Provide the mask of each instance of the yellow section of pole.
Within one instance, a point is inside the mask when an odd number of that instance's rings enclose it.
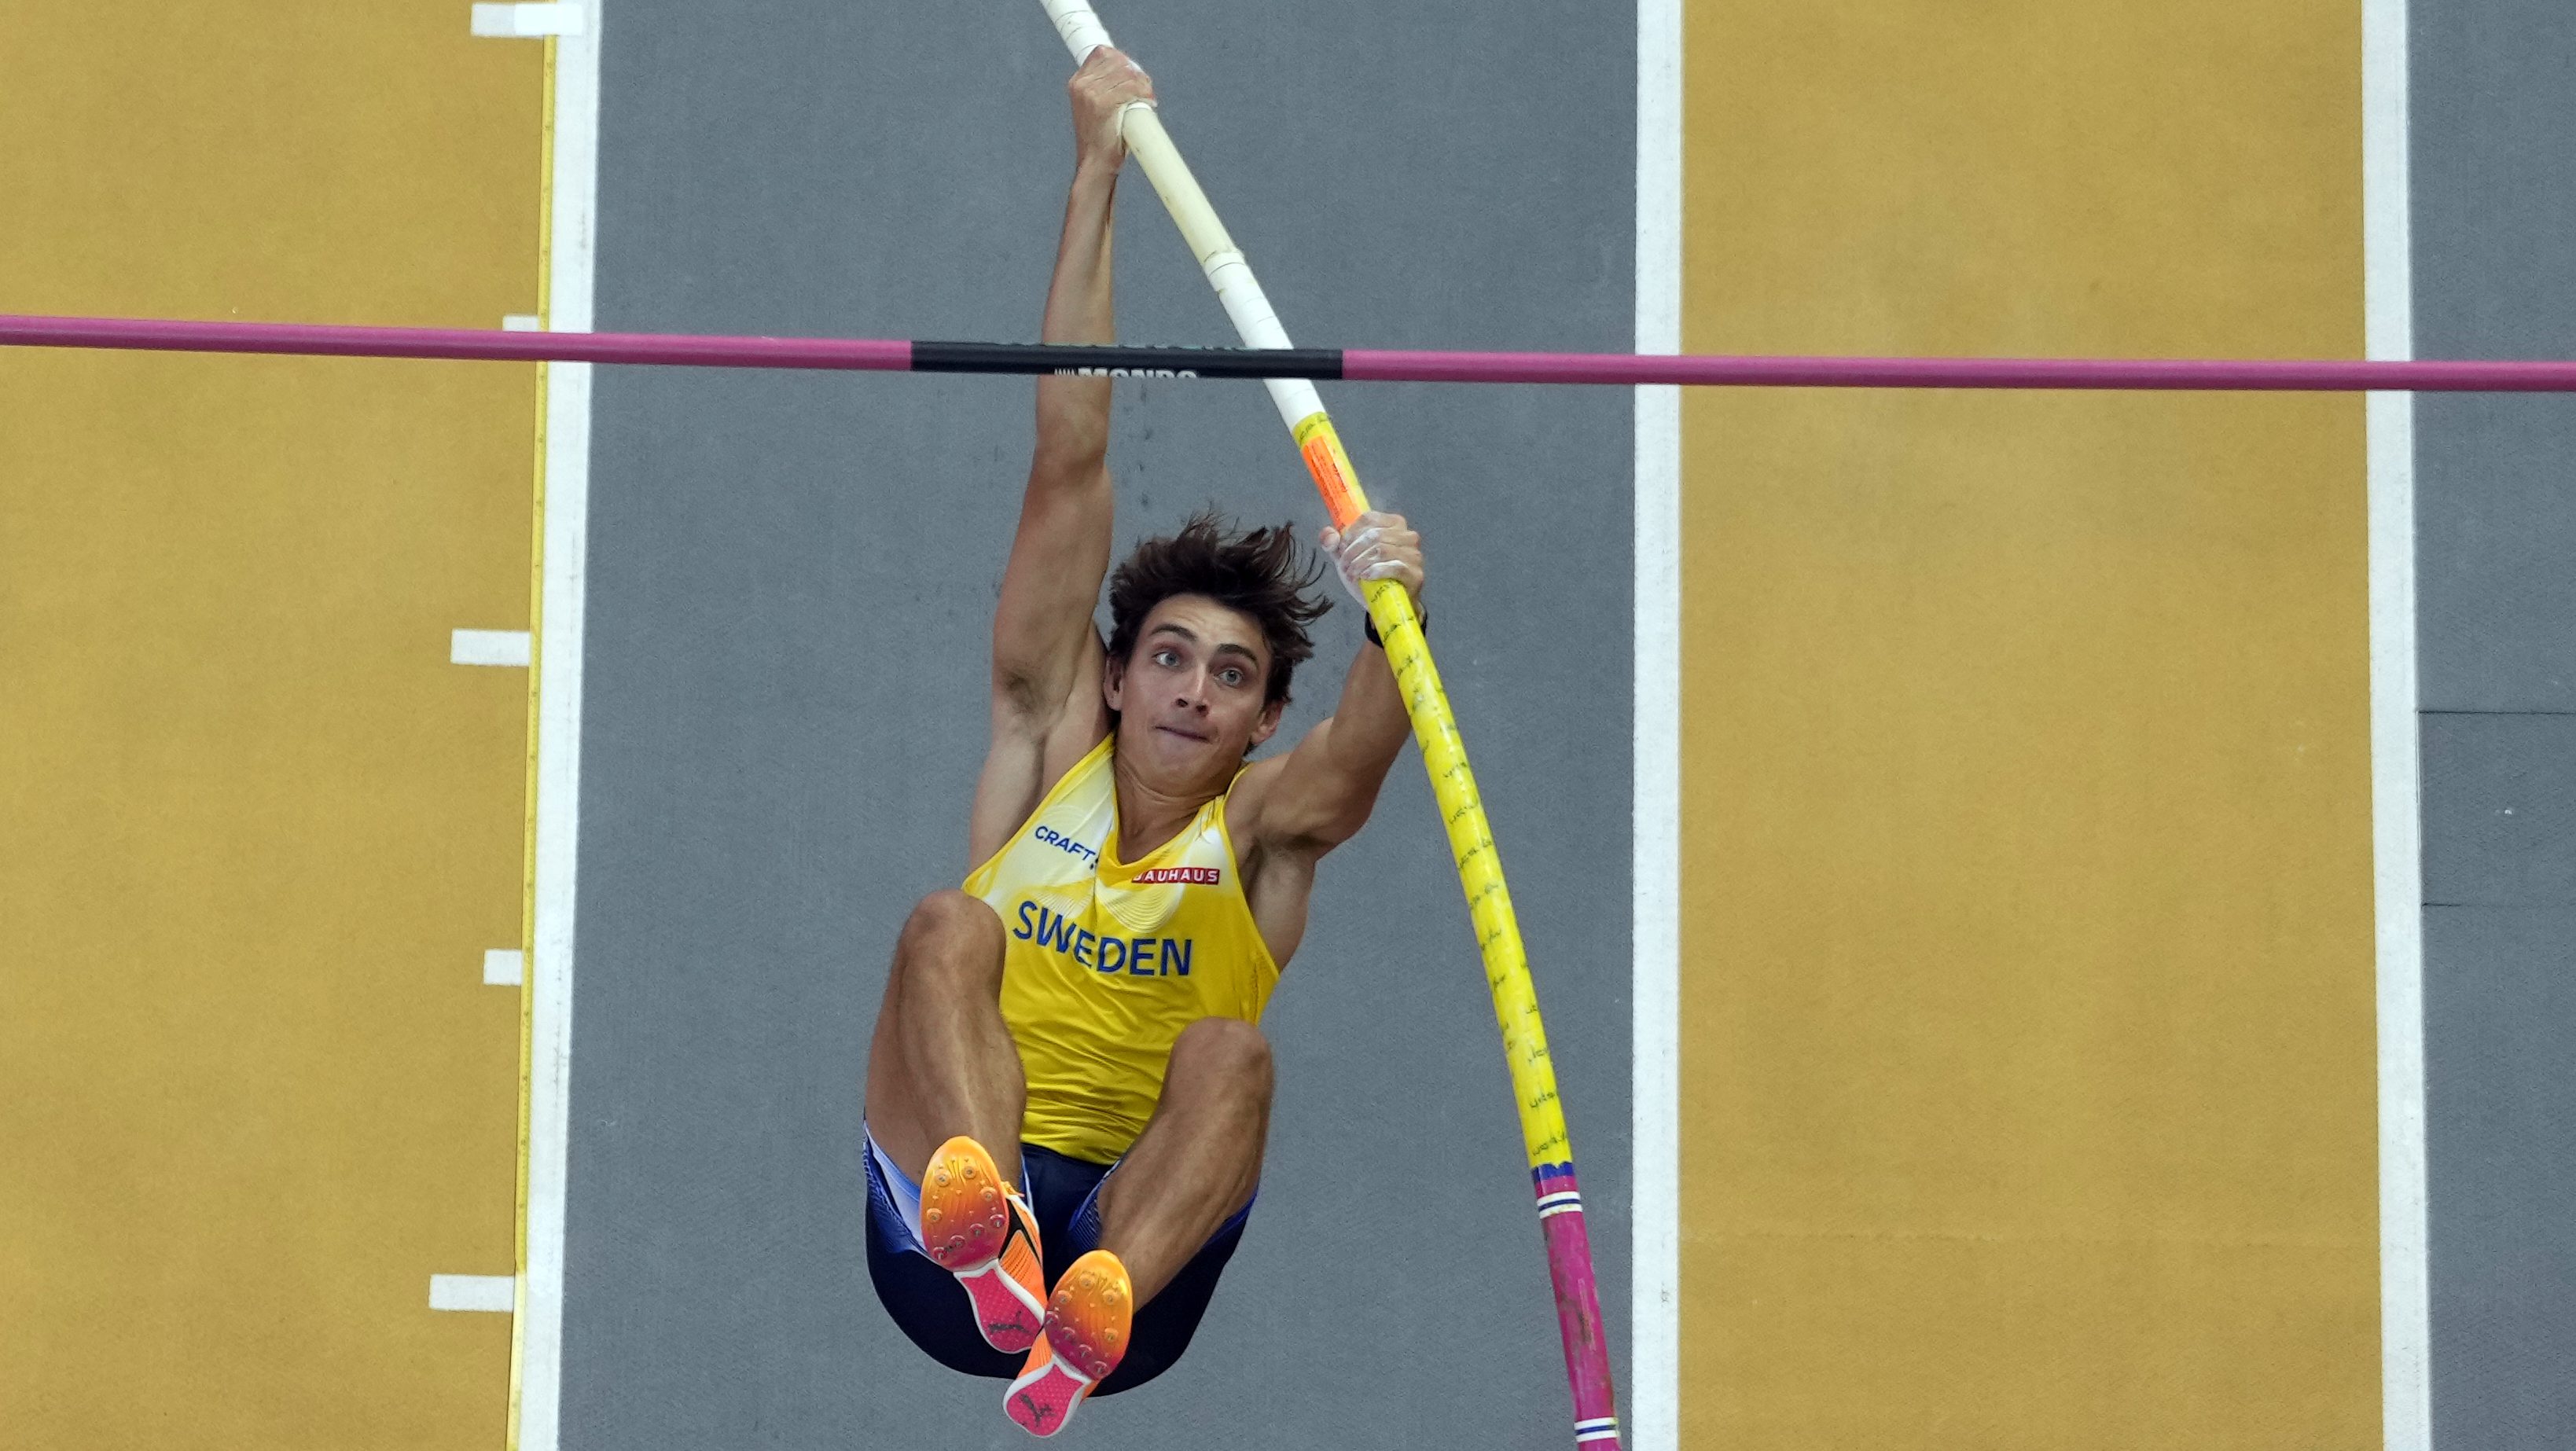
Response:
[[[1504,1045],[1531,1168],[1570,1162],[1570,1146],[1539,1007],[1500,858],[1455,718],[1408,592],[1392,581],[1371,581],[1365,589],[1369,612],[1381,638],[1425,762],[1471,916]],[[1329,415],[1319,410],[1297,424],[1296,439],[1337,526],[1345,527],[1369,505]]]

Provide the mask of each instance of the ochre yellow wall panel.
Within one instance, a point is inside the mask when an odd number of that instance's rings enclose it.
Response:
[[[480,984],[481,952],[518,941],[527,672],[449,665],[451,629],[526,627],[534,375],[530,368],[6,351],[0,355],[0,968],[9,1008],[0,1017],[0,1443],[22,1448],[497,1447],[505,1426],[509,1317],[429,1311],[430,1275],[511,1271],[518,995]],[[111,25],[78,8],[21,5],[0,12],[1,309],[489,326],[535,304],[542,47],[470,39],[465,8],[220,2]]]
[[[2362,409],[2351,398],[1699,392],[1685,402],[1684,1444],[1715,1447],[2360,1447],[2377,1442],[2376,1157]],[[1689,350],[1949,354],[2358,355],[2361,335],[2358,13],[2343,4],[2100,6],[1696,3],[1687,14],[1685,345]]]
[[[195,0],[123,14],[64,4],[0,7],[0,120],[12,142],[0,151],[0,196],[9,197],[11,225],[0,229],[0,267],[10,310],[490,327],[505,313],[535,311],[543,46],[471,37],[466,9],[445,2],[361,5],[322,0]]]

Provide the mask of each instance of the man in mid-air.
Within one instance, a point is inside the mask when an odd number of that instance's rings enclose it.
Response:
[[[1286,528],[1237,531],[1204,513],[1173,536],[1145,541],[1107,579],[1113,627],[1105,643],[1093,623],[1113,536],[1109,379],[1059,375],[1038,380],[1036,447],[993,626],[990,742],[968,821],[973,870],[960,889],[925,897],[904,924],[872,1041],[866,1085],[870,1276],[889,1313],[916,1344],[952,1369],[1009,1380],[1006,1413],[1038,1436],[1058,1432],[1085,1397],[1143,1384],[1181,1355],[1240,1236],[1257,1187],[1272,1091],[1271,1053],[1256,1021],[1303,934],[1317,860],[1361,829],[1409,727],[1374,631],[1347,672],[1338,709],[1286,754],[1245,762],[1277,730],[1295,665],[1313,652],[1305,627],[1329,607],[1306,593],[1321,575]],[[1045,313],[1045,342],[1114,342],[1111,243],[1122,107],[1152,98],[1150,80],[1120,53],[1101,49],[1071,81],[1077,162]],[[1424,574],[1419,542],[1400,517],[1375,513],[1321,537],[1325,555],[1355,594],[1361,580],[1399,580],[1419,600]]]

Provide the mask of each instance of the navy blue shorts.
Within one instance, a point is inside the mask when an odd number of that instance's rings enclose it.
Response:
[[[921,1349],[943,1365],[966,1374],[1008,1380],[1021,1372],[1027,1356],[996,1351],[983,1340],[969,1297],[953,1276],[923,1253],[903,1203],[917,1222],[919,1187],[869,1139],[865,1154],[869,1197],[867,1252],[869,1272],[878,1297],[897,1325]],[[1127,1352],[1094,1394],[1109,1395],[1150,1381],[1174,1364],[1187,1348],[1242,1234],[1250,1204],[1227,1219],[1164,1289],[1135,1314]],[[1024,1190],[1038,1223],[1049,1286],[1081,1255],[1099,1246],[1098,1187],[1115,1166],[1075,1159],[1034,1145],[1021,1145]]]

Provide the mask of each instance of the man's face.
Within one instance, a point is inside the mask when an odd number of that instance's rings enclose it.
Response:
[[[1200,595],[1179,595],[1160,601],[1147,616],[1129,660],[1109,662],[1102,687],[1109,708],[1122,713],[1118,752],[1156,776],[1176,780],[1231,777],[1250,748],[1267,740],[1277,727],[1281,708],[1266,701],[1271,654],[1254,619]]]

